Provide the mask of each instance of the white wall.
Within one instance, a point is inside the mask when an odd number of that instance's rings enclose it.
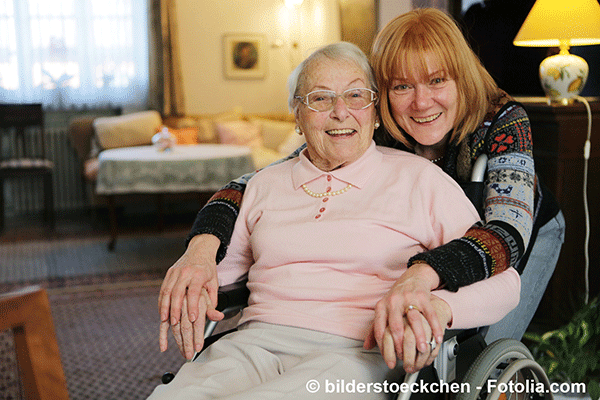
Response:
[[[182,68],[186,114],[219,113],[241,105],[243,112],[268,113],[287,113],[287,77],[295,65],[315,47],[340,40],[339,8],[336,0],[304,0],[299,12],[291,12],[285,8],[283,0],[176,0]],[[257,80],[225,80],[223,70],[222,38],[224,33],[257,33],[266,35],[268,43],[268,61],[266,78]],[[290,39],[297,38],[299,45],[296,50],[292,48]]]

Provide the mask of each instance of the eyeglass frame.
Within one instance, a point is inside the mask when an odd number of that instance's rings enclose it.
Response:
[[[371,93],[371,102],[363,107],[355,109],[349,107],[345,100],[344,101],[347,107],[353,110],[363,110],[367,108],[373,104],[376,104],[379,99],[378,92],[368,88],[350,88],[344,91],[340,94],[338,94],[334,91],[330,90],[321,89],[310,92],[303,96],[296,95],[294,98],[299,100],[308,108],[313,111],[318,112],[325,112],[330,111],[334,108],[337,101],[340,96],[343,100],[343,95],[347,92],[354,90],[366,90]],[[324,110],[318,110],[311,107],[308,103],[308,98],[311,94],[321,92],[334,93],[335,95],[334,101],[332,101],[331,108]]]

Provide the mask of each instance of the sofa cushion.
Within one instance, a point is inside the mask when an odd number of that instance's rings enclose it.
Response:
[[[221,144],[226,144],[239,145],[253,147],[259,147],[263,146],[263,141],[261,135],[261,127],[257,122],[240,120],[236,121],[219,122],[215,123],[217,135]]]
[[[264,146],[277,152],[278,147],[287,139],[290,133],[293,133],[296,125],[295,122],[291,122],[272,120],[264,118],[254,118],[252,121],[259,123],[261,127]]]
[[[169,133],[174,136],[178,145],[191,145],[199,143],[198,133],[199,129],[196,127],[191,127],[187,128],[182,128],[176,129],[170,128]]]
[[[305,143],[305,135],[300,135],[294,131],[289,134],[282,144],[281,143],[277,149],[277,152],[285,156],[289,155]]]
[[[238,106],[238,108],[208,117],[198,117],[194,125],[199,128],[198,135],[200,143],[219,143],[219,139],[216,130],[215,124],[223,122],[237,121],[242,119],[242,110]]]
[[[143,111],[125,115],[110,117],[101,117],[94,120],[94,130],[99,143],[102,149],[107,149],[151,144],[152,137],[162,125],[162,120],[160,114],[156,111]]]

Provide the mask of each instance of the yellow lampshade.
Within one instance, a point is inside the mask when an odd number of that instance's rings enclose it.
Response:
[[[569,46],[600,44],[600,5],[597,0],[537,0],[512,43],[517,46],[540,47],[557,47],[564,43]]]
[[[542,47],[560,47],[560,54],[545,58],[540,65],[539,73],[542,86],[551,102],[559,102],[566,105],[571,103],[579,95],[587,80],[589,69],[584,59],[575,55],[569,54],[568,49],[573,46],[600,44],[600,5],[597,0],[537,0],[528,15],[513,41],[515,46]]]

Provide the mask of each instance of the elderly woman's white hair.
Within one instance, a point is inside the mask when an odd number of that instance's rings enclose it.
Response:
[[[337,43],[326,45],[316,50],[304,60],[293,70],[288,79],[288,89],[289,93],[288,104],[292,113],[299,101],[294,97],[300,94],[303,86],[306,82],[307,75],[314,64],[320,62],[324,57],[336,61],[347,61],[356,64],[359,68],[363,70],[368,80],[369,88],[377,92],[377,87],[373,72],[368,59],[362,50],[355,45],[347,42],[337,42]]]

